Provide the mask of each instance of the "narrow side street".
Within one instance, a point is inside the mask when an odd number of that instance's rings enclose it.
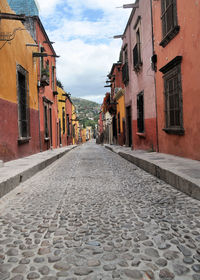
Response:
[[[189,197],[140,169],[124,159],[92,141],[73,150],[39,173],[19,186],[17,194],[12,192],[0,200],[0,279],[11,279],[15,280],[36,279],[52,280],[56,279],[67,280],[96,280],[123,279],[200,280],[200,202]]]

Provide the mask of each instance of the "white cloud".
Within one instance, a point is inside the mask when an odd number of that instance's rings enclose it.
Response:
[[[38,4],[39,2],[39,6],[40,14],[43,16],[48,16],[54,13],[55,13],[56,6],[63,1],[61,0],[50,0],[46,1],[42,0],[37,0]]]
[[[130,0],[125,1],[121,0],[50,0],[46,1],[42,0],[38,0],[40,7],[40,12],[47,32],[51,40],[56,42],[54,46],[57,54],[61,56],[57,61],[57,76],[64,85],[66,91],[70,91],[73,96],[86,97],[91,100],[95,100],[99,102],[107,90],[104,88],[106,77],[114,63],[118,60],[121,44],[121,40],[107,39],[115,35],[122,34],[125,28],[131,10],[117,9],[115,7],[128,3],[135,2]],[[87,14],[87,9],[93,10],[97,13],[97,9],[101,10],[100,16],[97,21],[90,21],[89,16],[85,17]],[[58,10],[58,5],[62,6],[64,10]],[[68,14],[70,11],[70,17]]]

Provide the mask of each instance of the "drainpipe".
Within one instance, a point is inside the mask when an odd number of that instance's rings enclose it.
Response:
[[[156,114],[156,132],[157,136],[156,134],[157,138],[156,136],[157,148],[157,152],[159,152],[159,147],[158,132],[158,120],[157,115],[158,117],[157,108],[157,98],[156,83],[156,79],[155,74],[154,72],[154,77],[155,93],[155,98]],[[153,15],[152,4],[152,0],[150,0],[151,12],[151,18],[152,34],[152,44],[153,54],[155,54],[154,45],[154,37],[153,22]]]

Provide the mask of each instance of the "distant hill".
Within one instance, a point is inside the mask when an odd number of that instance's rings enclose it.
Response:
[[[81,124],[85,127],[87,126],[91,126],[94,128],[98,121],[100,109],[101,105],[95,102],[80,98],[73,98],[75,97],[71,98],[76,108],[76,111]]]

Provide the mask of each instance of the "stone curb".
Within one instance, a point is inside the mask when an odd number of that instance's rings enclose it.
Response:
[[[46,155],[46,158],[42,158],[40,162],[35,164],[36,165],[29,166],[21,172],[13,176],[11,176],[0,182],[0,198],[2,197],[19,185],[21,183],[25,181],[34,175],[38,172],[42,170],[47,167],[54,162],[65,155],[67,153],[77,147],[78,146],[73,145],[72,147],[66,146],[68,148],[65,150],[57,153],[52,156],[50,155]],[[34,156],[38,154],[35,154],[31,156]]]
[[[200,185],[188,179],[188,177],[178,174],[162,167],[143,158],[138,156],[132,155],[128,153],[119,151],[114,151],[116,150],[111,147],[106,145],[104,145],[107,149],[117,154],[140,168],[153,175],[169,184],[177,189],[182,192],[198,200],[200,200]]]

